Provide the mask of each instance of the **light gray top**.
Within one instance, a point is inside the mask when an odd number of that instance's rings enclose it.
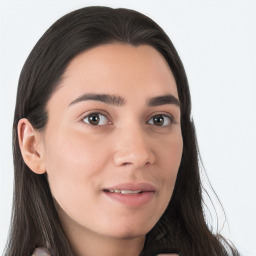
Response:
[[[40,247],[36,248],[31,256],[50,256],[49,250],[46,248],[41,247],[39,248]]]
[[[51,256],[48,249],[46,248],[44,248],[40,247],[36,248],[31,256]],[[176,256],[176,255],[178,256],[178,254],[158,254],[158,256],[163,256],[161,255],[166,256]]]

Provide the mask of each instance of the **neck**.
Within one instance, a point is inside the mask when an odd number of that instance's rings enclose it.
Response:
[[[144,245],[145,237],[141,237],[129,239],[124,239],[106,238],[93,234],[89,235],[88,233],[83,237],[81,236],[77,237],[71,236],[69,240],[73,251],[75,256],[103,256],[101,255],[108,256],[138,256],[142,250]]]

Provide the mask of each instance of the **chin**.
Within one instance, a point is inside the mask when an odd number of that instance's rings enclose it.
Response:
[[[142,237],[143,237],[148,233],[146,232],[130,231],[128,231],[124,232],[126,231],[119,233],[118,234],[114,234],[113,237],[117,239],[128,240],[137,238]]]
[[[114,227],[116,228],[112,227],[111,230],[112,236],[119,239],[131,239],[141,237],[146,235],[151,229],[151,228],[145,226],[147,225],[134,225],[136,226],[129,225],[131,226]]]

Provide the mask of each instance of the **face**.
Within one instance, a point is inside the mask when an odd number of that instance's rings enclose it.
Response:
[[[166,60],[153,47],[144,45],[134,47],[129,45],[110,44],[96,47],[81,54],[74,58],[66,70],[61,83],[48,102],[47,106],[48,122],[43,135],[43,158],[51,191],[58,205],[58,211],[65,226],[77,227],[87,233],[93,233],[106,237],[124,238],[144,236],[157,222],[165,210],[172,195],[181,158],[183,146],[180,123],[180,112],[178,96],[175,80]]]

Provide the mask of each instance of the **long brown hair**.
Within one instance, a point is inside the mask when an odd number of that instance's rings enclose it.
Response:
[[[156,23],[146,16],[136,11],[125,9],[114,9],[107,7],[86,7],[70,13],[61,18],[51,26],[36,44],[25,63],[20,76],[17,94],[16,104],[13,127],[13,149],[15,176],[14,197],[10,234],[6,248],[5,255],[12,256],[23,255],[31,255],[34,248],[38,246],[46,246],[51,250],[51,254],[56,256],[73,255],[67,239],[60,223],[48,183],[46,174],[38,175],[29,170],[22,158],[18,143],[17,132],[18,121],[22,118],[27,118],[36,129],[43,130],[47,122],[47,113],[45,107],[48,100],[58,85],[66,68],[72,59],[82,52],[96,46],[115,42],[125,44],[138,45],[145,44],[154,47],[167,61],[176,81],[181,107],[181,126],[184,145],[183,153],[174,191],[167,209],[156,225],[147,235],[145,246],[141,255],[150,255],[153,249],[170,250],[179,252],[186,256],[210,256],[239,255],[237,251],[231,246],[220,235],[212,233],[206,223],[203,210],[202,187],[199,169],[199,155],[194,125],[191,116],[191,101],[187,78],[181,61],[172,43],[166,34]]]

